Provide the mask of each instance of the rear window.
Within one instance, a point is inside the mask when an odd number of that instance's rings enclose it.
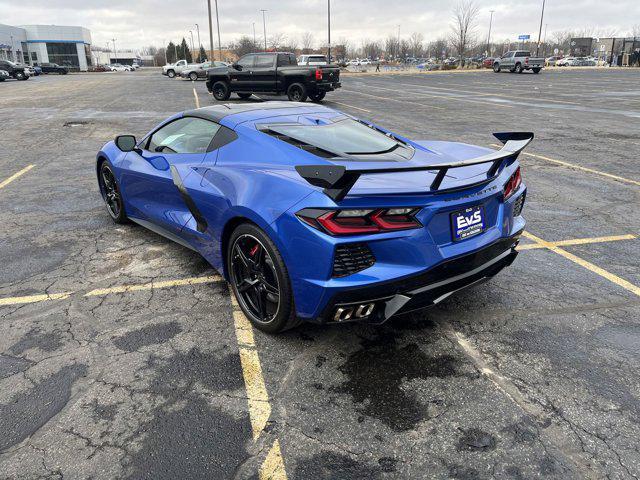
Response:
[[[299,141],[331,152],[355,155],[372,155],[390,152],[399,147],[407,148],[399,141],[361,123],[351,119],[346,119],[326,125],[293,125],[287,124],[270,126],[270,129]]]
[[[516,53],[516,57],[526,57],[530,56],[530,52],[526,51],[520,51]]]
[[[272,67],[273,65],[274,59],[272,55],[257,55],[256,58],[254,67],[260,67],[258,68]]]
[[[277,65],[282,66],[297,65],[297,61],[295,57],[295,55],[283,54],[279,54],[278,57],[278,61]]]

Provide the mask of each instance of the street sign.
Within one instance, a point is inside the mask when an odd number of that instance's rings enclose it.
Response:
[[[530,39],[530,35],[521,35],[517,38],[520,40],[528,40]]]

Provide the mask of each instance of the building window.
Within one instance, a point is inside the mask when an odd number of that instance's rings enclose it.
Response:
[[[87,66],[91,66],[92,64],[92,58],[91,53],[90,46],[86,44],[84,44],[85,55],[86,59]]]
[[[37,61],[37,52],[31,52],[31,58],[32,62],[37,63],[38,59]]]
[[[47,51],[49,59],[49,63],[55,63],[59,65],[78,68],[79,66],[79,61],[77,51],[76,43],[57,43],[47,43]]]
[[[23,63],[25,64],[29,64],[29,53],[25,51],[23,53]]]

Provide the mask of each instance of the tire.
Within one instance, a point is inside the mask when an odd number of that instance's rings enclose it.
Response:
[[[290,280],[286,266],[274,243],[262,230],[252,223],[243,223],[234,230],[229,240],[226,255],[226,264],[232,289],[240,307],[251,323],[258,329],[266,333],[275,334],[297,326],[301,321],[296,317]]]
[[[494,73],[500,73],[501,69],[500,64],[496,62],[496,63],[493,64],[493,69]]]
[[[168,70],[167,72],[167,76],[170,78],[174,78],[176,75],[175,71],[173,70]]]
[[[534,74],[539,74],[541,70],[540,68],[533,68],[532,70]]]
[[[196,81],[198,78],[198,77],[197,73],[193,72],[192,71],[189,75],[189,79],[192,81]]]
[[[237,93],[238,97],[245,100],[250,98],[253,95],[250,93]]]
[[[288,87],[287,92],[287,96],[290,101],[299,102],[305,102],[307,98],[307,93],[306,88],[303,84],[299,83],[293,83]]]
[[[28,77],[22,72],[19,71],[15,73],[15,78],[18,80],[26,80]]]
[[[514,72],[520,74],[524,73],[523,72],[523,69],[521,64],[519,63],[518,62],[515,66]]]
[[[100,166],[99,184],[101,193],[108,212],[113,221],[118,224],[128,223],[128,221],[119,187],[111,166],[105,161]]]
[[[318,103],[322,101],[325,97],[326,96],[326,92],[322,91],[323,92],[317,92],[309,96],[312,101],[313,102]]]
[[[226,82],[222,81],[216,81],[212,87],[212,92],[215,99],[219,101],[224,101],[229,99],[230,95],[230,91],[229,86]]]

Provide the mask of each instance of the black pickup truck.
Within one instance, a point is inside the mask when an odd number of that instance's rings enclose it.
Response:
[[[6,60],[0,60],[0,70],[6,70],[10,76],[18,80],[28,80],[30,75],[25,70],[25,66]]]
[[[291,101],[303,102],[308,98],[315,102],[321,101],[325,96],[327,92],[340,88],[339,76],[340,72],[339,67],[334,65],[314,66],[298,66],[295,54],[285,52],[247,53],[231,66],[211,68],[207,72],[207,87],[216,100],[222,101],[227,100],[232,92],[236,92],[240,98],[248,98],[253,94],[266,94],[279,95],[286,94]]]

